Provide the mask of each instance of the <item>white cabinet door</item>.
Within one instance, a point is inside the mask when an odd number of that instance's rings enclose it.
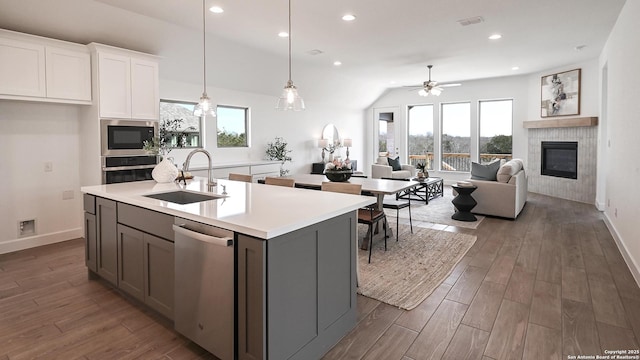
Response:
[[[98,53],[98,60],[99,96],[100,118],[131,118],[131,77],[130,58],[125,56],[116,55],[104,53]]]
[[[75,51],[46,46],[46,81],[47,97],[62,99],[91,101],[91,74],[90,57],[89,53]]]
[[[158,62],[132,58],[131,59],[131,117],[136,119],[159,120],[159,95],[158,72]]]
[[[0,38],[0,94],[23,96],[46,97],[45,76],[45,46],[7,39]]]

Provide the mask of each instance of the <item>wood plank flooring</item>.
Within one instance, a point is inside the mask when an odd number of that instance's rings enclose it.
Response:
[[[528,203],[519,218],[514,221],[487,217],[476,230],[438,225],[438,229],[477,235],[477,241],[447,279],[414,310],[406,311],[358,295],[358,325],[325,355],[324,359],[385,359],[409,360],[432,359],[566,359],[568,355],[602,355],[605,349],[638,349],[640,334],[640,291],[597,210],[592,206],[529,193]],[[89,281],[83,260],[84,248],[82,239],[0,255],[0,359],[216,359],[199,347],[175,332],[170,322],[125,297],[101,281]],[[414,226],[436,226],[414,222]]]

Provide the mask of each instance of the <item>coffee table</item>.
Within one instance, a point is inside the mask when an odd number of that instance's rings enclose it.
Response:
[[[429,201],[437,197],[443,197],[443,179],[436,177],[429,177],[421,180],[417,178],[413,178],[410,180],[419,182],[418,186],[402,191],[396,195],[396,199],[408,199],[425,201],[427,205]]]

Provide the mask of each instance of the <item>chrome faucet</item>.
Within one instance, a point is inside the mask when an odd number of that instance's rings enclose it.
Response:
[[[188,154],[183,166],[184,171],[189,171],[189,167],[192,156],[196,153],[204,153],[207,157],[209,162],[208,169],[208,183],[207,181],[208,190],[211,191],[213,187],[218,184],[212,176],[212,159],[211,155],[207,150],[203,149],[195,149]]]

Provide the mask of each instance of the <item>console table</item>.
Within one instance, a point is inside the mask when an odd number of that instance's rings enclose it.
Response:
[[[312,174],[324,174],[325,163],[323,162],[318,162],[316,163],[312,163],[311,175]],[[353,172],[357,171],[357,160],[350,160],[352,167]]]

